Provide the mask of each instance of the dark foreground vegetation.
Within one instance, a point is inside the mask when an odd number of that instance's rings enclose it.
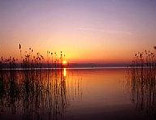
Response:
[[[65,69],[61,69],[59,70],[2,70],[0,73],[0,120],[61,120],[64,118],[64,114],[66,109],[70,104],[70,102],[74,100],[75,97],[81,97],[81,91],[80,80],[67,81],[66,78],[66,73]]]
[[[140,113],[140,114],[144,114],[146,119],[149,120],[155,120],[156,118],[156,54],[149,51],[145,51],[144,53],[139,53],[135,55],[135,59],[132,64],[130,69],[129,70],[129,74],[130,78],[128,82],[128,84],[130,87],[131,95],[131,99],[134,104],[135,104],[136,108]],[[156,47],[154,47],[155,51],[156,53]]]
[[[66,60],[65,55],[61,50],[59,54],[58,54],[55,52],[47,51],[47,56],[45,57],[38,52],[36,54],[32,48],[29,48],[28,51],[23,51],[22,48],[21,44],[19,44],[19,56],[20,57],[16,58],[12,56],[8,57],[10,58],[5,58],[2,56],[1,55],[0,62],[0,69],[4,69],[8,68],[10,69],[21,68],[25,68],[23,69],[28,68],[32,69],[35,68],[61,68],[67,65],[68,64],[63,64],[63,60],[64,61]]]

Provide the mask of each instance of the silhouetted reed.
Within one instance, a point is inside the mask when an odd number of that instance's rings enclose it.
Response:
[[[149,51],[145,50],[144,52],[140,52],[136,53],[133,61],[132,62],[131,67],[139,67],[143,68],[146,67],[151,68],[155,68],[156,66],[156,54],[154,52],[156,52],[156,45],[155,47],[154,45],[154,49],[155,51],[153,52]]]
[[[146,51],[143,53],[138,53],[135,55],[135,59],[132,64],[131,68],[129,70],[129,74],[130,78],[128,82],[131,90],[131,98],[132,102],[136,105],[136,108],[138,111],[146,113],[147,120],[151,120],[156,119],[156,63],[155,54],[149,51],[144,50]],[[156,47],[154,47],[155,48],[156,50]]]
[[[20,44],[19,43],[19,48],[20,58],[18,59],[14,58],[16,57],[11,57],[7,58],[1,57],[0,62],[0,69],[8,68],[12,69],[19,68],[25,68],[23,69],[27,68],[31,69],[36,68],[62,68],[65,66],[62,63],[64,59],[65,61],[65,54],[63,58],[63,52],[61,51],[59,55],[59,56],[55,51],[53,55],[53,52],[47,51],[47,58],[40,54],[39,52],[35,53],[34,54],[34,50],[31,48],[27,49],[29,50],[24,52],[22,49],[22,45]]]
[[[0,72],[0,115],[1,113],[0,119],[9,117],[9,115],[14,114],[13,118],[11,119],[26,120],[38,120],[42,119],[47,120],[61,120],[64,118],[64,114],[67,107],[70,105],[71,97],[76,97],[71,93],[75,92],[70,90],[72,89],[77,89],[77,96],[78,95],[80,88],[78,87],[79,85],[72,86],[67,83],[66,79],[66,75],[63,74],[64,70],[58,70],[54,71],[50,70],[26,70],[18,71],[14,70],[4,71],[4,70]],[[76,83],[79,84],[79,82]]]

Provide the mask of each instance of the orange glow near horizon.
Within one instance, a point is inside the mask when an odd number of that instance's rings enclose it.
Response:
[[[135,53],[139,51],[144,51],[145,49],[138,48],[134,50],[128,49],[130,48],[121,47],[117,46],[112,48],[110,45],[110,47],[106,46],[103,48],[92,49],[88,47],[89,48],[75,49],[74,48],[67,46],[68,47],[64,46],[62,50],[58,45],[58,49],[48,49],[50,51],[54,53],[55,50],[56,50],[57,55],[58,59],[60,57],[60,53],[59,49],[63,51],[63,54],[67,55],[66,56],[65,60],[61,63],[64,65],[65,65],[69,62],[70,63],[124,63],[131,62],[133,58]],[[11,50],[6,49],[2,49],[0,52],[0,57],[3,56],[4,58],[8,58],[11,56],[19,59],[17,60],[20,61],[21,61],[20,52],[18,48],[18,44],[14,46],[11,46],[9,49]],[[44,60],[46,63],[47,59],[47,48],[49,47],[42,47],[38,48],[35,46],[33,50],[34,50],[33,56],[34,54],[34,57],[37,53],[38,52],[42,55],[44,56]],[[27,52],[27,54],[29,50],[22,44],[22,57],[26,56],[25,55],[26,50]],[[148,47],[147,50],[153,50],[152,47]],[[55,59],[55,56],[53,56],[53,59]],[[87,42],[86,44],[88,44]]]
[[[67,65],[67,61],[65,60],[63,60],[62,64],[65,65]]]
[[[152,50],[154,45],[156,44],[155,40],[156,38],[155,32],[156,30],[156,18],[155,9],[153,5],[156,4],[155,1],[146,2],[142,2],[133,0],[126,1],[122,0],[106,0],[100,1],[92,0],[92,2],[89,0],[82,1],[76,0],[71,1],[69,0],[64,0],[60,1],[56,0],[48,1],[44,1],[40,0],[36,2],[32,0],[29,0],[32,2],[24,1],[10,1],[0,1],[1,7],[0,8],[0,12],[2,12],[0,22],[1,27],[0,32],[0,57],[3,56],[6,58],[13,56],[19,59],[21,58],[18,48],[18,44],[22,44],[22,55],[25,56],[25,51],[29,51],[28,48],[33,48],[34,52],[34,56],[38,52],[45,57],[45,62],[47,59],[47,51],[57,52],[58,58],[61,50],[65,53],[65,57],[68,62],[85,63],[93,62],[98,63],[115,63],[130,62],[136,52],[147,50]]]

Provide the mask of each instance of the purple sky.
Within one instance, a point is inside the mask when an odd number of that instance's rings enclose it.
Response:
[[[18,55],[18,43],[20,43],[26,48],[32,47],[36,50],[44,54],[47,50],[54,51],[58,51],[62,50],[66,53],[68,58],[72,61],[125,61],[130,59],[136,51],[141,51],[145,49],[151,49],[156,43],[156,0],[0,0],[0,55],[6,56],[9,55]]]

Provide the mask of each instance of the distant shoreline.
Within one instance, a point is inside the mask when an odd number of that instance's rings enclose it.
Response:
[[[100,69],[98,70],[103,69],[129,69],[134,68],[138,69],[142,67],[74,67],[72,68],[15,68],[11,69],[9,68],[1,69],[0,71],[4,71],[15,70],[20,71],[29,70],[27,71],[36,70],[59,70],[63,69],[74,70],[93,70],[96,69],[96,70]],[[149,67],[143,67],[146,69],[147,68],[148,70]]]

